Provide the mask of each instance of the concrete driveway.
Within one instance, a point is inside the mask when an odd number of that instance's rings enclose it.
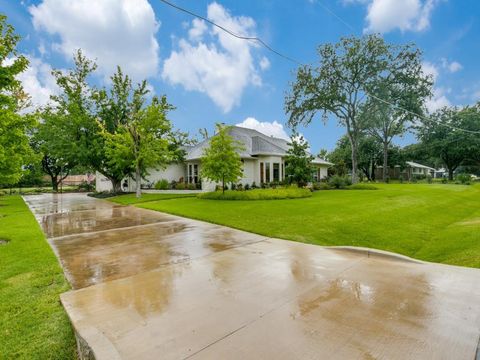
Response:
[[[25,198],[40,223],[57,255],[74,290],[61,295],[61,299],[77,333],[83,357],[101,359],[399,359],[475,359],[480,335],[480,270],[419,262],[396,256],[364,250],[335,249],[269,238],[220,226],[136,208],[116,205],[79,194],[29,196]]]

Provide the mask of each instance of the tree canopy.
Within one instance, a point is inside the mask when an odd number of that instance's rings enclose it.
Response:
[[[285,111],[289,116],[289,123],[293,128],[300,124],[308,125],[317,113],[321,113],[325,122],[329,115],[333,115],[341,126],[344,126],[351,146],[352,182],[357,181],[358,155],[359,140],[366,125],[360,109],[366,106],[368,100],[380,93],[380,89],[387,88],[391,96],[387,100],[398,106],[406,106],[414,111],[422,108],[423,90],[430,90],[431,78],[422,73],[420,51],[412,45],[401,46],[388,44],[378,35],[372,34],[360,38],[354,37],[342,38],[338,43],[321,45],[318,49],[319,63],[317,67],[305,65],[298,69],[295,82],[291,86],[291,90],[285,100]]]
[[[285,174],[290,183],[295,183],[300,186],[305,186],[311,179],[314,168],[312,167],[311,163],[314,158],[309,152],[309,144],[303,137],[297,133],[293,133],[289,144],[290,146],[287,152],[287,155],[285,159],[286,166],[285,167]]]
[[[217,133],[210,139],[209,147],[205,148],[201,160],[201,176],[215,182],[222,182],[222,191],[224,192],[226,183],[236,183],[243,174],[243,166],[239,152],[245,149],[243,144],[233,139],[229,132],[230,127],[220,124],[216,124]]]

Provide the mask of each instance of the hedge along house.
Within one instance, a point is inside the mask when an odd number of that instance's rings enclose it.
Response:
[[[236,126],[232,126],[229,130],[229,134],[237,141],[243,144],[244,150],[239,154],[243,164],[243,176],[237,183],[244,185],[249,185],[284,181],[286,177],[285,172],[285,160],[289,146],[287,140],[265,135],[255,130]],[[157,170],[151,169],[147,177],[141,185],[145,187],[152,187],[158,180],[165,179],[169,182],[183,182],[195,185],[205,191],[213,191],[217,184],[201,178],[201,159],[205,148],[209,146],[210,139],[206,139],[198,144],[184,147],[186,154],[183,162],[171,164],[164,169]],[[327,168],[334,164],[317,157],[311,162],[314,169],[312,176],[314,181],[318,181],[327,177]],[[96,185],[96,191],[108,191],[112,189],[110,181],[97,172]],[[126,177],[121,183],[127,185],[124,191],[135,191],[135,180]]]

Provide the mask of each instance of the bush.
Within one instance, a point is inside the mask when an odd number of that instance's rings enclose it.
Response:
[[[351,185],[351,181],[349,177],[347,176],[345,176],[333,175],[328,181],[329,186],[332,188],[339,189],[343,189],[347,186]]]
[[[250,190],[250,186],[247,182],[247,185],[246,183],[244,188],[246,191]]]
[[[192,183],[188,184],[187,185],[187,189],[190,190],[196,190],[196,184]]]
[[[183,182],[178,182],[180,183],[176,183],[175,188],[177,190],[185,190],[186,188],[186,184]]]
[[[441,180],[442,185],[443,184],[447,184],[448,183],[448,179],[445,177],[444,176]]]
[[[268,200],[291,199],[308,197],[312,196],[310,190],[301,188],[287,187],[289,188],[265,189],[256,189],[249,191],[240,191],[228,190],[223,193],[221,191],[209,192],[197,195],[199,199],[216,200]]]
[[[433,181],[433,179],[431,175],[427,175],[426,177],[427,183],[431,184]]]
[[[158,190],[165,190],[169,189],[169,184],[168,180],[164,179],[161,179],[155,183],[154,188]]]
[[[350,190],[377,190],[379,189],[375,186],[371,184],[365,183],[356,183],[358,184],[349,185],[347,188]]]
[[[455,179],[456,179],[456,181],[460,183],[465,185],[469,185],[471,180],[471,176],[470,174],[462,173],[460,174],[458,174]]]
[[[254,181],[251,186],[252,189],[256,189],[257,187],[256,183]]]
[[[313,184],[313,189],[314,191],[323,190],[329,190],[330,188],[329,184],[324,182],[317,182]]]

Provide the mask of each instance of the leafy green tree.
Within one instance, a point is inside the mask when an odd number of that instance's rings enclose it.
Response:
[[[168,112],[175,108],[168,103],[165,95],[160,98],[154,97],[150,105],[143,107],[146,82],[139,89],[139,91],[135,93],[133,102],[134,106],[130,115],[125,122],[118,127],[116,133],[112,134],[106,131],[107,141],[107,155],[110,159],[112,166],[131,167],[135,169],[136,193],[137,198],[141,197],[141,179],[147,172],[149,168],[164,168],[170,163],[177,160],[179,156],[178,147],[172,146],[175,142],[175,138],[171,123],[167,118]]]
[[[364,134],[359,138],[358,153],[358,167],[361,172],[362,177],[365,176],[370,181],[375,181],[375,172],[381,158],[382,150],[380,143],[374,138]],[[351,152],[349,140],[345,135],[338,140],[336,147],[329,155],[328,159],[335,164],[334,168],[340,177],[346,174],[344,168],[346,166],[351,167]]]
[[[389,171],[388,156],[390,147],[394,138],[398,136],[402,136],[407,130],[409,122],[417,118],[412,114],[422,114],[425,101],[431,94],[431,79],[427,76],[409,76],[408,86],[402,83],[390,83],[389,78],[381,79],[379,83],[375,88],[376,96],[370,97],[362,109],[360,117],[365,125],[366,132],[383,146],[383,174],[382,179],[388,182]],[[409,63],[409,68],[402,71],[411,71],[420,67],[420,56],[416,56],[412,53],[411,60],[414,64]],[[410,110],[405,112],[403,109]]]
[[[322,113],[325,122],[329,115],[335,116],[339,124],[345,128],[351,147],[352,182],[357,182],[358,156],[359,140],[366,125],[361,116],[361,109],[372,94],[376,96],[379,87],[386,84],[389,89],[394,89],[402,94],[401,99],[407,96],[413,84],[417,84],[419,76],[423,78],[421,68],[420,51],[411,45],[399,46],[387,44],[379,35],[367,35],[361,38],[353,37],[344,38],[335,44],[326,44],[318,47],[319,61],[319,66],[315,67],[308,65],[302,66],[297,70],[296,81],[292,84],[290,93],[285,98],[285,110],[289,117],[289,124],[294,127],[300,124],[307,125],[311,122],[317,113]],[[431,81],[426,77],[425,81]]]
[[[50,177],[51,181],[52,190],[57,192],[60,184],[70,173],[73,168],[78,165],[75,157],[68,154],[64,151],[65,144],[69,139],[69,134],[65,134],[65,117],[48,107],[40,112],[42,121],[38,125],[31,139],[31,146],[41,157],[40,163],[42,171]]]
[[[224,192],[226,183],[236,183],[243,173],[243,166],[239,152],[244,150],[243,144],[233,139],[229,132],[230,127],[220,124],[216,124],[217,134],[211,138],[209,147],[205,148],[201,160],[201,176],[215,182],[222,182],[222,191]]]
[[[8,185],[17,183],[21,179],[24,165],[28,164],[29,160],[33,155],[29,143],[27,132],[35,125],[35,119],[33,116],[20,114],[20,112],[27,102],[27,96],[24,92],[21,84],[16,77],[28,68],[28,60],[23,56],[18,54],[16,48],[20,38],[15,32],[14,28],[8,24],[6,16],[0,14],[0,184]]]
[[[307,141],[300,135],[293,133],[290,140],[289,147],[285,160],[286,165],[285,169],[285,173],[290,183],[295,183],[299,186],[305,186],[312,178],[312,173],[314,169],[311,163],[314,158],[308,151],[309,145]]]
[[[448,171],[449,180],[453,180],[455,170],[460,166],[476,160],[474,158],[480,158],[480,136],[475,132],[480,132],[480,107],[478,104],[474,106],[468,106],[462,109],[456,108],[444,108],[439,110],[428,119],[424,119],[421,126],[417,127],[417,135],[421,142],[424,151],[432,157],[438,157]],[[463,129],[468,131],[458,130]]]

